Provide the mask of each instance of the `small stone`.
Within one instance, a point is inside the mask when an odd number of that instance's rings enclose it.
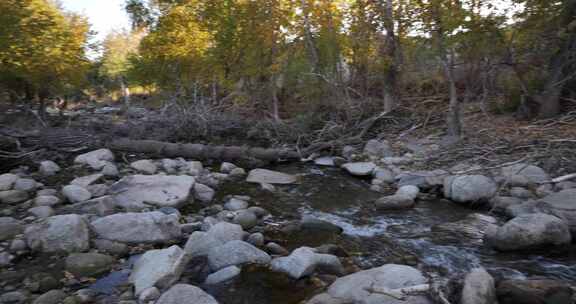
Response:
[[[101,174],[103,174],[105,176],[111,177],[115,177],[119,176],[119,171],[116,165],[112,163],[107,163],[102,169]]]
[[[227,174],[230,174],[233,169],[239,168],[237,166],[231,163],[227,162],[223,162],[221,165],[220,170],[220,172]]]
[[[13,291],[11,292],[7,292],[0,295],[0,303],[7,304],[23,304],[27,302],[28,298],[28,296],[22,292],[18,291]]]
[[[20,221],[11,217],[0,217],[0,241],[4,241],[12,239],[16,236],[23,233],[24,229],[24,227]]]
[[[21,178],[14,183],[13,188],[14,190],[18,190],[22,191],[31,192],[36,190],[38,186],[38,184],[35,180],[31,179]]]
[[[0,175],[0,191],[4,191],[11,190],[14,184],[19,178],[19,176],[14,174],[8,173]]]
[[[278,244],[273,242],[268,242],[265,247],[266,251],[273,255],[278,255],[285,256],[289,254],[289,251],[287,250],[283,247]]]
[[[73,203],[82,202],[88,200],[92,197],[92,195],[89,191],[82,187],[75,185],[68,185],[64,187],[63,186],[62,194],[66,197],[68,201]]]
[[[66,270],[74,275],[79,278],[86,277],[95,277],[102,274],[106,273],[110,270],[112,266],[115,261],[115,259],[110,256],[102,254],[96,253],[76,253],[69,256],[65,259]]]
[[[130,163],[130,167],[140,172],[152,175],[156,173],[158,169],[156,165],[151,160],[143,159],[145,160],[140,160]]]
[[[57,304],[62,303],[62,302],[67,295],[61,290],[57,289],[53,290],[51,290],[43,294],[36,299],[33,303],[34,304]]]
[[[207,285],[215,285],[227,282],[238,276],[241,272],[240,268],[236,266],[230,266],[211,274],[206,278],[205,283]]]
[[[74,163],[87,165],[91,167],[91,168],[95,170],[99,170],[103,168],[107,164],[114,161],[114,155],[110,150],[106,149],[100,149],[79,155],[75,158]]]
[[[205,292],[201,289],[197,287],[191,285],[183,284],[176,284],[163,294],[155,304],[218,304],[218,302],[210,295]]]
[[[264,236],[263,234],[258,232],[259,233],[254,233],[249,236],[247,240],[247,242],[257,247],[260,247],[264,245]]]
[[[61,171],[61,169],[59,165],[52,161],[48,160],[47,161],[43,161],[41,162],[38,170],[41,175],[46,176],[50,176],[54,175],[60,171]]]
[[[51,216],[55,213],[54,209],[48,206],[39,206],[28,209],[28,212],[38,218],[42,218],[40,219],[46,218]]]
[[[358,162],[356,163],[348,163],[343,165],[342,168],[343,168],[350,174],[356,176],[370,176],[376,168],[375,164],[371,162]]]
[[[210,203],[213,199],[216,193],[214,189],[210,188],[210,187],[200,183],[195,183],[194,186],[194,198],[204,203]]]
[[[102,239],[98,239],[94,241],[94,245],[99,251],[108,253],[113,255],[120,256],[126,255],[129,252],[130,248],[125,244],[117,242]]]
[[[103,177],[103,174],[94,174],[86,176],[80,177],[75,178],[70,184],[79,186],[83,188],[86,188],[99,180]]]
[[[139,302],[143,304],[152,303],[154,303],[160,296],[161,295],[159,289],[155,287],[151,287],[142,291],[142,292],[139,297]]]
[[[55,189],[51,189],[47,188],[49,189],[43,189],[39,190],[36,194],[37,197],[44,196],[54,196],[58,195],[58,191]]]
[[[280,172],[270,170],[262,169],[255,169],[250,171],[246,180],[247,182],[261,184],[261,183],[276,184],[293,184],[298,183],[298,179],[296,176]]]
[[[86,251],[89,247],[90,233],[87,225],[84,219],[80,215],[60,215],[50,217],[37,224],[33,224],[25,229],[25,235],[28,246],[35,251],[48,252],[79,252]]]
[[[177,281],[182,273],[188,261],[188,257],[182,249],[176,245],[165,249],[148,251],[135,263],[134,268],[130,276],[129,281],[133,283],[135,288],[135,294],[138,296],[145,290],[151,287],[167,288]]]
[[[37,206],[47,206],[51,207],[57,205],[61,203],[61,201],[58,197],[54,196],[51,196],[43,195],[41,196],[37,196],[34,200],[34,204]]]
[[[271,259],[269,255],[263,251],[245,242],[238,240],[228,242],[223,245],[210,249],[208,253],[208,261],[211,269],[215,271],[234,265],[253,264],[268,264]]]
[[[15,204],[23,202],[29,199],[29,195],[26,191],[16,190],[9,190],[5,191],[0,191],[0,203],[7,204]]]
[[[202,174],[204,170],[204,168],[202,162],[198,161],[189,161],[188,164],[189,170],[188,170],[190,175],[194,176],[198,176]]]

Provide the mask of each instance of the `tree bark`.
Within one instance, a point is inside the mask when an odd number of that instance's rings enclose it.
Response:
[[[396,33],[394,24],[393,5],[393,0],[387,0],[383,9],[384,20],[383,24],[386,31],[386,35],[384,55],[385,55],[387,60],[389,60],[389,64],[385,72],[384,79],[383,93],[384,105],[384,112],[391,112],[395,108],[398,101],[398,75],[399,73],[398,52],[397,52],[399,45],[397,41]]]

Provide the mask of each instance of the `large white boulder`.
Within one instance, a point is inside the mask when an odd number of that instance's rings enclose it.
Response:
[[[133,175],[125,177],[110,187],[109,193],[114,196],[119,206],[131,210],[138,210],[146,208],[150,206],[167,207],[179,207],[186,203],[190,198],[191,191],[195,183],[194,177],[184,175],[180,176],[166,175]]]
[[[91,222],[90,226],[99,238],[114,241],[125,243],[165,243],[170,241],[177,240],[181,237],[181,232],[178,214],[165,214],[161,212],[155,211],[154,212],[136,213],[120,213],[100,218]]]

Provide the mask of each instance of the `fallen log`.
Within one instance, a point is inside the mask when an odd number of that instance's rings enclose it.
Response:
[[[197,159],[201,160],[206,159],[214,159],[228,161],[247,159],[255,159],[264,161],[297,160],[301,158],[299,153],[295,151],[287,149],[273,149],[257,148],[241,146],[214,146],[199,144],[189,144],[171,143],[152,140],[140,140],[118,139],[110,142],[108,146],[111,150],[135,153],[143,153],[168,158],[179,157]]]

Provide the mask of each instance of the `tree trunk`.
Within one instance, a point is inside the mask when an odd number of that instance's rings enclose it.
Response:
[[[398,76],[399,72],[398,70],[399,66],[398,59],[399,57],[397,52],[399,45],[397,41],[394,24],[393,5],[392,0],[386,0],[385,7],[383,8],[384,12],[384,25],[386,32],[385,50],[384,54],[390,63],[386,70],[384,77],[383,95],[384,103],[384,112],[391,112],[395,108],[398,101]]]
[[[120,76],[119,80],[121,89],[122,98],[123,98],[124,105],[127,109],[130,105],[130,90],[126,83],[124,78]]]
[[[304,24],[304,36],[308,55],[311,66],[312,73],[316,74],[320,72],[319,63],[320,65],[319,59],[318,50],[314,41],[313,35],[312,34],[311,27],[309,19],[309,10],[306,1],[308,0],[301,0],[302,11]]]

